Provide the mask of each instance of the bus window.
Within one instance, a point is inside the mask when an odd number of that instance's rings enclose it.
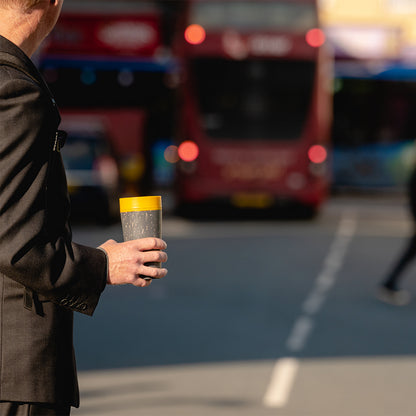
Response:
[[[271,30],[275,31],[278,30],[294,33],[301,33],[317,25],[317,16],[315,4],[300,3],[288,1],[273,2],[271,1],[218,1],[212,0],[208,2],[195,2],[192,7],[191,12],[190,21],[211,30],[229,28],[236,29],[243,32],[246,31],[260,30],[264,31]]]
[[[205,133],[210,137],[217,139],[253,140],[295,140],[301,137],[311,103],[311,99],[314,82],[315,63],[306,61],[283,61],[261,60],[234,61],[223,59],[211,59],[199,58],[191,61],[191,72],[194,77],[196,95],[198,99]]]
[[[413,138],[415,134],[413,124],[416,99],[416,87],[414,82],[398,81],[393,82],[384,80],[346,79],[339,81],[343,87],[334,95],[334,115],[333,136],[335,145],[350,146],[359,146],[374,143],[391,143]]]

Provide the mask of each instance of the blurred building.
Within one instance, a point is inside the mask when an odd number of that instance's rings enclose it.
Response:
[[[351,0],[347,2],[342,0],[320,0],[322,22],[339,57],[350,57],[360,59],[402,60],[411,63],[416,63],[416,2],[412,0]]]

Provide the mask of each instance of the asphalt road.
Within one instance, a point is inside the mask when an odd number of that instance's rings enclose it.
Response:
[[[126,287],[107,287],[93,318],[76,315],[75,341],[81,392],[81,408],[73,411],[73,415],[218,416],[228,415],[251,416],[275,415],[294,416],[408,416],[416,414],[414,387],[416,383],[416,300],[404,307],[393,307],[379,302],[374,295],[376,287],[402,248],[412,228],[403,198],[387,197],[337,197],[330,200],[319,217],[312,221],[192,221],[171,217],[164,219],[164,236],[168,244],[169,276],[145,289]],[[110,227],[74,226],[74,240],[85,244],[98,245],[107,238],[121,239],[121,227],[117,224]],[[416,263],[406,273],[404,285],[416,295]]]

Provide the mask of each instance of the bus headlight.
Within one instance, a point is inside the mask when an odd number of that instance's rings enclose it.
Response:
[[[308,153],[308,157],[310,161],[311,162],[315,164],[320,164],[326,161],[328,156],[328,155],[327,151],[325,147],[321,145],[314,145],[309,148]]]
[[[194,45],[198,45],[204,42],[204,41],[206,37],[206,32],[204,28],[201,25],[197,24],[190,24],[186,29],[184,35],[185,39],[189,44]]]
[[[178,154],[179,158],[185,162],[191,162],[195,161],[198,157],[199,153],[199,149],[198,145],[194,142],[190,140],[188,140],[181,143],[178,148]]]
[[[324,146],[320,145],[312,145],[308,150],[308,158],[310,162],[309,166],[309,170],[312,175],[317,176],[324,176],[327,172],[327,164],[328,154],[327,150]]]

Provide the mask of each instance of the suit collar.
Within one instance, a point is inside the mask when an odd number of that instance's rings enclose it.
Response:
[[[46,83],[35,65],[29,57],[16,45],[12,42],[6,38],[0,35],[0,60],[5,62],[6,64],[9,63],[14,67],[18,69],[27,74],[35,81],[45,90],[46,90],[51,97],[54,102],[53,97]]]

